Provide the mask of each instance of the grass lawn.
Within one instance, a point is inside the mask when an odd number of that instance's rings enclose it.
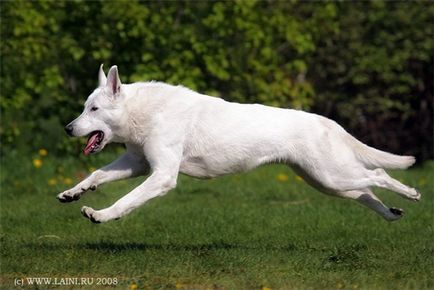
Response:
[[[419,188],[422,194],[422,201],[418,203],[405,200],[393,193],[382,190],[375,191],[387,205],[404,208],[407,214],[398,222],[390,223],[354,202],[328,197],[311,188],[284,166],[263,167],[249,173],[223,177],[211,180],[197,180],[181,175],[177,188],[165,196],[157,198],[120,220],[96,225],[81,216],[80,207],[86,205],[98,209],[108,206],[141,182],[144,178],[118,182],[102,186],[97,191],[89,193],[76,203],[62,204],[55,199],[57,193],[69,188],[92,169],[106,163],[115,157],[114,153],[107,152],[91,157],[88,162],[71,158],[59,160],[49,156],[22,156],[13,152],[1,163],[1,222],[0,245],[1,261],[0,289],[20,289],[14,285],[15,278],[45,277],[61,279],[70,277],[93,278],[93,286],[28,286],[24,279],[25,288],[38,289],[76,289],[111,288],[96,285],[98,278],[117,278],[116,289],[153,289],[407,289],[434,289],[434,162],[427,162],[424,166],[405,171],[391,172],[393,176],[412,186]],[[109,285],[110,279],[98,280]]]

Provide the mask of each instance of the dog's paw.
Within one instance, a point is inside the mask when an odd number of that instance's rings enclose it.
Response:
[[[421,197],[421,195],[416,189],[412,188],[408,188],[408,191],[402,196],[405,197],[407,199],[414,201],[420,201]]]
[[[81,209],[81,212],[83,216],[87,218],[94,223],[101,223],[101,219],[98,217],[98,213],[93,209],[89,207],[85,206],[84,205]]]
[[[390,222],[396,221],[400,219],[404,216],[404,210],[399,208],[392,207],[390,208],[389,209],[389,213],[384,216],[385,219]]]
[[[411,192],[408,196],[409,199],[415,201],[420,201],[421,198],[421,194],[417,190],[413,188],[411,191]]]
[[[66,203],[74,201],[79,200],[82,195],[89,190],[93,191],[96,190],[97,186],[93,184],[88,185],[84,184],[85,185],[80,184],[71,189],[65,191],[57,195],[57,199],[62,203]]]
[[[396,216],[400,218],[401,218],[404,214],[405,213],[403,209],[392,207],[390,209],[389,207],[390,212]]]
[[[65,203],[66,203],[79,200],[81,196],[81,193],[73,192],[71,190],[67,190],[57,195],[57,198],[60,202]]]

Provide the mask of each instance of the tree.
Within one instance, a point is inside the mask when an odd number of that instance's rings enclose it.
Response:
[[[188,2],[90,1],[1,1],[1,102],[2,122],[0,128],[3,148],[16,148],[21,151],[43,147],[59,153],[75,150],[81,141],[74,143],[64,138],[63,126],[74,118],[80,110],[84,100],[96,86],[97,69],[101,63],[119,65],[122,82],[157,80],[183,85],[202,92],[238,102],[257,102],[275,106],[312,110],[337,120],[355,135],[371,145],[399,153],[415,154],[423,158],[432,158],[432,127],[433,5],[429,3],[405,3],[401,2],[319,3],[279,1]]]

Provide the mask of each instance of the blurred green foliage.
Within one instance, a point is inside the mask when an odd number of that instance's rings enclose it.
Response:
[[[269,1],[199,2],[79,1],[18,1],[1,2],[1,127],[2,151],[12,148],[27,151],[43,147],[55,153],[75,152],[82,141],[73,142],[65,137],[62,126],[78,115],[84,100],[96,86],[97,71],[100,64],[119,66],[122,81],[156,80],[183,85],[202,92],[238,102],[258,102],[275,106],[298,108],[320,113],[336,120],[352,133],[371,145],[398,153],[414,154],[423,159],[433,158],[433,95],[432,91],[433,61],[433,28],[434,6],[427,2],[325,2]]]

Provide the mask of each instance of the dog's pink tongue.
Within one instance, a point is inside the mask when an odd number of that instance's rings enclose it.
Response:
[[[83,151],[84,155],[90,155],[88,154],[92,151],[92,147],[97,141],[98,133],[94,133],[96,134],[91,135],[88,140],[87,144]]]

